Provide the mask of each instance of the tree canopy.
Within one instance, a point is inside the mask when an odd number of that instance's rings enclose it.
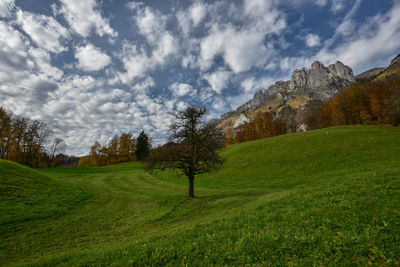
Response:
[[[221,165],[223,161],[218,150],[224,146],[224,137],[221,132],[216,123],[204,121],[207,113],[207,109],[193,106],[181,111],[173,114],[174,118],[170,126],[171,134],[169,138],[168,143],[153,150],[151,157],[151,168],[171,169],[178,170],[188,177],[188,198],[194,198],[194,181],[195,175],[213,171]]]

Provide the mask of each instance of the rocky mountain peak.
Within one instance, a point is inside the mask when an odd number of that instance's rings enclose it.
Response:
[[[347,81],[351,82],[354,80],[353,73],[350,67],[345,65],[339,61],[326,67],[320,61],[316,61],[312,63],[310,70],[304,68],[300,70],[295,70],[292,74],[290,82],[289,87],[291,91],[300,90],[306,91],[315,90],[328,89],[337,91],[337,90],[341,89],[342,85],[338,85],[343,81]]]
[[[325,99],[330,97],[334,94],[348,86],[354,81],[353,70],[339,61],[326,67],[319,61],[312,62],[311,69],[304,68],[294,70],[289,81],[278,81],[267,89],[263,91],[256,92],[251,100],[241,106],[235,111],[224,114],[220,117],[223,119],[235,113],[241,113],[256,109],[264,105],[272,104],[268,106],[280,106],[282,105],[292,98],[301,97],[308,99]]]

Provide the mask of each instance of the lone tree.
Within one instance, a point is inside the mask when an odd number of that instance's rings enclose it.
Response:
[[[153,150],[150,158],[151,162],[150,167],[155,168],[179,170],[188,177],[188,190],[187,194],[188,198],[194,198],[194,181],[195,175],[213,171],[223,163],[222,159],[217,150],[222,148],[224,143],[224,138],[216,123],[205,121],[204,117],[207,113],[207,108],[189,107],[184,110],[173,114],[174,118],[170,127],[172,134],[169,139],[168,143]]]
[[[143,130],[139,135],[136,141],[136,148],[135,153],[138,160],[143,160],[147,159],[149,155],[149,150],[150,146],[149,137],[148,137]]]

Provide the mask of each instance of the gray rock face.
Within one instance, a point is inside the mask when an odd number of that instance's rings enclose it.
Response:
[[[234,124],[233,129],[235,129],[241,126],[246,123],[250,122],[250,121],[242,112],[239,117],[239,118],[236,119]]]
[[[250,110],[254,110],[271,101],[285,101],[294,96],[302,96],[311,99],[326,99],[333,96],[336,93],[345,88],[355,81],[352,69],[339,61],[326,67],[320,61],[316,61],[312,64],[310,69],[305,68],[301,69],[297,69],[293,72],[289,81],[278,81],[267,89],[263,91],[256,92],[253,98],[237,109],[236,112],[240,112],[242,113]],[[221,119],[228,118],[232,112],[221,115]]]
[[[335,94],[338,90],[342,89],[343,85],[354,81],[354,77],[351,68],[338,61],[334,64],[332,64],[327,67],[325,67],[320,61],[316,61],[311,65],[311,69],[304,68],[301,70],[295,70],[292,74],[289,87],[291,91],[301,90],[304,91],[329,90],[333,90]]]

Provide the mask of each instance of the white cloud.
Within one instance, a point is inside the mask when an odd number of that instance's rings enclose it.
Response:
[[[167,16],[163,15],[158,11],[154,11],[148,7],[144,7],[146,8],[141,8],[137,9],[137,14],[135,17],[136,22],[140,33],[145,36],[148,42],[152,44],[155,44],[159,38],[160,34],[165,30],[166,20],[167,22]]]
[[[193,4],[189,9],[190,16],[195,27],[203,20],[206,15],[207,10],[207,6],[203,3],[201,2],[197,2]]]
[[[170,32],[166,31],[167,16],[163,15],[158,11],[146,7],[144,8],[136,8],[137,13],[135,19],[138,28],[140,33],[145,37],[152,50],[153,59],[162,65],[168,56],[175,54],[177,51],[178,44],[173,36]]]
[[[190,84],[182,83],[178,83],[176,82],[169,86],[170,91],[175,95],[179,97],[181,97],[194,92],[193,90],[194,90],[192,86]]]
[[[208,10],[208,5],[202,2],[196,2],[190,6],[187,10],[182,10],[184,11],[177,12],[177,16],[178,22],[185,36],[186,36],[196,27],[202,22],[206,15]]]
[[[130,84],[136,77],[143,77],[148,74],[148,72],[155,70],[157,66],[164,66],[170,57],[177,54],[179,45],[176,39],[172,34],[165,29],[166,25],[167,17],[158,12],[151,9],[140,4],[130,3],[130,8],[137,13],[135,19],[140,34],[144,36],[151,49],[149,53],[145,50],[144,46],[138,46],[125,40],[123,42],[123,49],[118,55],[123,64],[125,71],[116,73],[116,77],[113,82],[121,82],[125,84]]]
[[[241,86],[245,93],[255,92],[255,91],[267,89],[274,81],[273,79],[264,78],[258,79],[254,78],[253,76],[242,81]]]
[[[107,66],[111,63],[111,59],[108,55],[101,51],[101,49],[96,47],[91,44],[87,44],[86,46],[78,47],[76,49],[75,54],[75,58],[78,59],[78,67],[83,70],[86,71],[97,71],[102,69]]]
[[[39,15],[26,12],[19,10],[17,13],[17,19],[22,28],[31,38],[38,46],[47,50],[55,53],[59,53],[68,49],[62,45],[60,41],[61,40],[69,38],[69,32],[54,19],[50,17],[43,15]]]
[[[188,107],[188,104],[184,102],[181,101],[177,103],[176,106],[178,111],[181,111]]]
[[[332,0],[331,11],[335,13],[336,13],[340,11],[345,8],[345,2],[347,1],[343,0]]]
[[[226,29],[213,28],[210,34],[201,41],[200,64],[201,68],[207,70],[213,63],[213,61],[216,56],[221,55],[225,61],[235,73],[249,70],[252,66],[259,66],[265,63],[271,53],[263,43],[265,37],[254,31],[237,31],[230,27]]]
[[[226,106],[226,102],[223,99],[219,98],[215,98],[212,104],[212,108],[218,111],[221,111],[225,109],[227,105]]]
[[[138,49],[136,45],[128,43],[129,42],[124,41],[123,46],[122,52],[118,55],[123,64],[125,71],[124,73],[117,73],[117,80],[125,84],[130,83],[133,79],[137,77],[141,77],[145,76],[147,72],[154,69],[156,65],[152,59],[148,57],[143,49]]]
[[[154,49],[152,53],[153,57],[153,58],[158,64],[163,65],[165,62],[168,56],[173,55],[177,53],[178,49],[177,50],[178,45],[176,41],[172,35],[168,32],[165,32],[160,35],[156,49]]]
[[[15,0],[1,0],[0,3],[0,18],[2,17],[7,18],[11,16],[11,10],[13,9],[15,4]]]
[[[36,72],[41,75],[48,78],[55,79],[61,79],[62,75],[63,77],[64,72],[51,64],[51,58],[50,53],[46,51],[38,48],[30,47],[28,51],[30,56],[34,60],[36,68]]]
[[[324,46],[327,49],[331,47],[338,38],[338,37],[342,35],[347,36],[351,35],[351,30],[352,32],[355,28],[352,22],[352,19],[358,10],[361,4],[362,0],[356,0],[356,1],[349,12],[346,15],[343,20],[341,24],[337,26],[334,34],[331,38],[325,41]]]
[[[260,33],[264,35],[274,33],[278,33],[286,27],[286,20],[284,15],[277,7],[276,2],[272,1],[260,0],[244,0],[244,14],[250,26],[247,30],[255,30]],[[243,10],[239,10],[240,15]]]
[[[279,33],[286,28],[286,21],[283,13],[279,11],[275,2],[260,0],[245,0],[243,6],[244,7],[231,5],[230,16],[237,17],[240,22],[240,27],[235,27],[235,25],[230,23],[223,24],[218,22],[214,23],[209,31],[209,35],[201,40],[200,49],[199,65],[202,70],[208,70],[214,63],[214,59],[218,56],[222,56],[226,64],[236,73],[250,70],[253,67],[259,67],[265,64],[270,57],[275,53],[274,49],[270,42],[266,42],[269,36]]]
[[[219,70],[220,71],[212,72],[214,73],[204,75],[204,79],[207,80],[213,90],[217,93],[221,93],[223,89],[225,89],[230,80],[231,74],[230,72]]]
[[[337,59],[353,67],[356,73],[372,67],[377,67],[378,61],[382,64],[387,64],[387,62],[382,62],[389,60],[393,55],[393,51],[400,51],[400,15],[400,4],[395,4],[389,12],[383,15],[377,15],[367,20],[361,28],[352,34],[352,38],[344,42],[337,47],[329,50],[326,48],[322,49],[316,56],[318,58],[332,61]]]
[[[309,34],[305,36],[305,41],[307,46],[310,47],[320,46],[321,44],[320,37],[318,35],[314,34]]]
[[[75,32],[84,37],[88,37],[93,30],[100,36],[102,36],[106,34],[115,37],[118,35],[110,26],[108,20],[103,18],[99,10],[98,3],[94,0],[60,0],[62,4],[60,11],[68,22],[69,24]]]

